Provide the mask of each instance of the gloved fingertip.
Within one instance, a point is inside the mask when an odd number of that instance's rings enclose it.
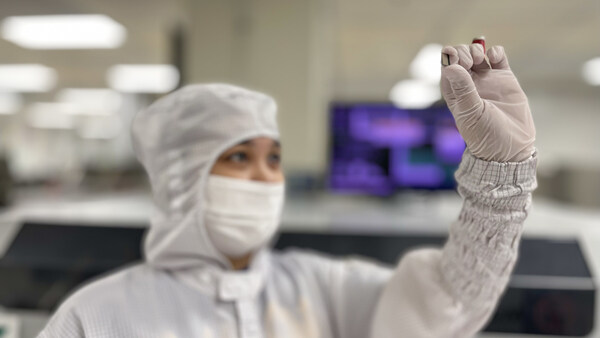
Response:
[[[473,65],[478,65],[484,62],[485,55],[484,50],[482,45],[478,43],[476,43],[470,45],[470,51],[473,61]]]
[[[491,63],[497,63],[499,62],[503,59],[505,52],[504,53],[504,48],[501,46],[493,46],[493,47],[489,49],[487,53]]]
[[[472,53],[475,50],[483,54],[484,52],[483,45],[479,43],[474,43],[470,45],[470,46]]]
[[[449,56],[449,63],[450,65],[458,63],[459,59],[458,54],[458,52],[454,47],[450,46],[445,46],[442,50],[442,54],[445,54]]]
[[[454,47],[452,46],[444,46],[441,52],[446,54],[453,55],[457,55],[458,53]]]

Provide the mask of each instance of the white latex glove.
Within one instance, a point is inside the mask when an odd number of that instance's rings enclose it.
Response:
[[[471,154],[483,160],[501,162],[519,162],[528,159],[534,152],[535,129],[527,98],[510,68],[503,46],[494,46],[486,52],[493,69],[490,69],[484,59],[483,47],[479,44],[449,46],[443,48],[442,53],[449,55],[450,65],[442,67],[441,87],[443,96],[454,117],[459,131],[463,137]]]

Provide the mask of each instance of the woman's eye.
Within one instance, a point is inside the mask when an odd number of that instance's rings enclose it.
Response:
[[[236,152],[228,157],[228,160],[234,162],[239,163],[246,162],[248,159],[248,157],[246,153],[240,152]]]
[[[270,155],[269,156],[269,162],[272,164],[279,164],[281,160],[279,154],[272,154]]]

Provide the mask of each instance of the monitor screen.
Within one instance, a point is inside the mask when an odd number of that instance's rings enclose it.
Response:
[[[382,195],[389,195],[400,189],[451,189],[455,187],[453,174],[459,164],[466,145],[457,129],[451,113],[445,105],[419,110],[400,109],[389,103],[332,104],[331,115],[331,128],[332,142],[328,184],[331,191],[342,193],[352,193]]]

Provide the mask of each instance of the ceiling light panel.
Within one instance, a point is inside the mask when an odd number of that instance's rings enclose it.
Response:
[[[146,65],[125,64],[112,66],[108,71],[107,78],[109,86],[115,90],[127,93],[164,93],[169,92],[176,88],[179,82],[179,72],[174,66],[162,64]]]
[[[596,86],[600,86],[600,57],[596,57],[584,63],[582,70],[582,75],[584,79],[589,85]]]
[[[398,107],[408,109],[422,109],[430,106],[437,101],[441,99],[441,97],[439,85],[430,83],[422,80],[405,80],[397,83],[392,89],[389,96],[391,101]]]
[[[440,79],[441,75],[440,59],[443,46],[439,44],[427,44],[420,50],[410,65],[410,73],[413,78],[431,83],[438,83]]]
[[[122,45],[126,37],[126,30],[122,25],[105,15],[46,15],[42,16],[18,16],[8,17],[2,21],[2,37],[24,48],[35,49],[97,49],[116,48]]]
[[[57,75],[55,70],[40,64],[6,64],[4,65],[0,65],[0,91],[15,92],[46,92],[51,90],[55,87],[57,80]]]

